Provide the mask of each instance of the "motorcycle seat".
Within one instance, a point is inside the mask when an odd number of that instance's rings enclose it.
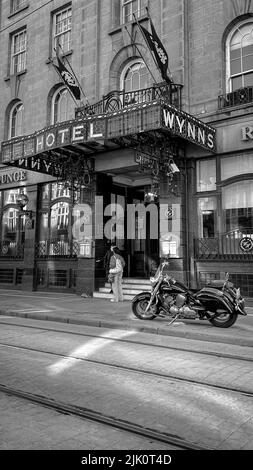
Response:
[[[218,288],[222,288],[224,284],[225,280],[219,279],[220,280],[216,279],[218,280],[211,280],[210,283],[207,284],[207,286],[215,287]],[[232,287],[234,286],[233,283],[229,282],[227,283],[228,287]]]

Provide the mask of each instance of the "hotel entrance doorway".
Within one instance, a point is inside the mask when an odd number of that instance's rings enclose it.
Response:
[[[113,184],[111,188],[111,193],[109,196],[110,209],[106,212],[105,222],[108,226],[111,237],[111,242],[119,248],[126,262],[126,266],[124,272],[124,277],[141,278],[149,278],[154,272],[159,262],[159,210],[158,203],[146,201],[146,195],[149,190],[149,186],[140,186],[136,187],[122,186]],[[114,220],[117,220],[116,225]]]

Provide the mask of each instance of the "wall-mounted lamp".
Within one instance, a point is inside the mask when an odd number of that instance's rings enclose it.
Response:
[[[178,167],[175,163],[174,160],[171,159],[168,164],[167,176],[170,176],[176,173],[179,173],[180,171]]]

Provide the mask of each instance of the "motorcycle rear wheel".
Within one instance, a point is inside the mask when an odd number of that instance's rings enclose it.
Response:
[[[143,295],[135,300],[134,300],[132,304],[132,308],[134,315],[138,318],[142,320],[151,320],[155,318],[156,316],[157,307],[155,306],[151,306],[147,312],[145,311],[147,307],[148,303],[150,299],[150,293],[145,294],[147,295]]]
[[[236,322],[238,315],[237,313],[229,314],[231,313],[221,313],[221,314],[213,318],[209,319],[210,322],[213,326],[223,328],[227,328],[231,326]]]

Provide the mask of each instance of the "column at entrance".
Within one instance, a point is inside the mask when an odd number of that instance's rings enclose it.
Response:
[[[29,209],[28,213],[25,217],[25,230],[24,253],[24,259],[23,261],[24,265],[21,289],[26,291],[30,291],[34,290],[35,286],[34,271],[35,273],[35,220],[36,216],[37,194],[37,186],[31,186],[27,188],[27,194],[29,202]],[[30,210],[30,215],[28,214]]]
[[[159,199],[160,205],[160,258],[168,257],[170,262],[168,270],[175,277],[182,282],[187,283],[188,281],[187,256],[187,244],[186,221],[186,174],[183,168],[181,168],[179,173],[173,175],[173,179],[170,182],[167,177],[163,178],[160,183],[160,195]]]

